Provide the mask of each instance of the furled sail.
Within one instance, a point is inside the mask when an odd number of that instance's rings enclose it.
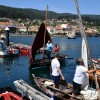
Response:
[[[88,57],[87,48],[84,37],[82,37],[82,54],[81,55],[84,62],[84,66],[88,69]],[[88,75],[88,73],[86,77],[85,76],[85,81],[83,85],[82,86],[83,89],[87,89],[89,84]]]
[[[78,0],[75,0],[76,6],[77,11],[79,19],[79,24],[80,30],[82,37],[82,49],[81,53],[82,51],[81,57],[82,57],[84,62],[84,66],[88,69],[88,46],[85,32],[84,31],[83,25],[80,12],[78,4]],[[88,88],[89,82],[88,75],[85,76],[85,81],[82,85],[82,89],[87,89]]]
[[[43,22],[40,26],[40,27],[34,41],[31,48],[30,54],[30,58],[34,61],[35,60],[35,56],[38,50],[42,47],[43,47],[44,43],[44,39],[45,40],[45,44],[49,41],[47,40],[51,40],[51,38],[48,32],[44,23]]]
[[[87,69],[88,69],[88,57],[87,48],[84,38],[82,38],[82,54],[81,54],[84,61],[84,64]]]

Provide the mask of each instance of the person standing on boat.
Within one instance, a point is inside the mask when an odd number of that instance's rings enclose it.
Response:
[[[55,57],[56,58],[52,59],[50,69],[50,74],[52,75],[53,83],[54,81],[54,86],[55,88],[59,88],[60,76],[62,77],[62,80],[65,80],[60,68],[60,62],[58,61],[59,55],[57,52],[55,55]]]
[[[54,53],[58,53],[59,55],[59,48],[58,44],[55,44],[54,48],[53,49]]]
[[[76,58],[76,64],[77,64],[75,73],[73,81],[73,92],[72,96],[75,97],[77,95],[79,95],[82,88],[81,87],[85,81],[86,77],[87,79],[87,74],[85,73],[89,73],[89,74],[97,71],[95,70],[97,69],[87,70],[88,69],[84,66],[84,62],[82,58],[78,58],[77,60]]]
[[[50,60],[51,56],[51,54],[53,46],[50,39],[49,41],[48,39],[48,43],[46,45],[46,54],[49,60]]]

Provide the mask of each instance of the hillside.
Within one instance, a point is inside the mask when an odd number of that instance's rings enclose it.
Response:
[[[46,11],[39,10],[35,9],[17,8],[11,7],[0,5],[0,17],[2,18],[3,17],[15,19],[21,18],[24,19],[28,18],[31,19],[39,19],[44,20],[45,19],[45,15]],[[57,13],[52,11],[48,11],[48,15],[49,19],[56,18],[54,19],[67,18],[76,18],[76,15],[67,13]],[[96,20],[100,22],[100,15],[82,15],[82,16],[86,21],[87,17],[89,21],[90,19],[90,21],[92,20],[95,21],[93,20],[97,21]]]

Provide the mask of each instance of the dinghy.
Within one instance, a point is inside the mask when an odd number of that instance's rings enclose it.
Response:
[[[12,89],[13,88],[7,87],[3,88],[0,88],[0,100],[23,100],[20,94]],[[27,100],[26,98],[25,100]]]
[[[3,41],[1,39],[0,41],[0,57],[3,58],[8,57],[12,57],[19,56],[20,52],[18,51],[20,50],[12,47],[7,47]]]
[[[18,80],[14,81],[14,84],[17,90],[24,96],[28,97],[29,99],[30,100],[50,100],[52,99],[48,97],[44,94],[40,92],[26,83],[25,81],[21,80]]]

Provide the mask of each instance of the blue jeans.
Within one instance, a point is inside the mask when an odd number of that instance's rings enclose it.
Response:
[[[60,80],[60,75],[58,76],[53,76],[52,74],[52,79],[54,83],[59,84]]]

